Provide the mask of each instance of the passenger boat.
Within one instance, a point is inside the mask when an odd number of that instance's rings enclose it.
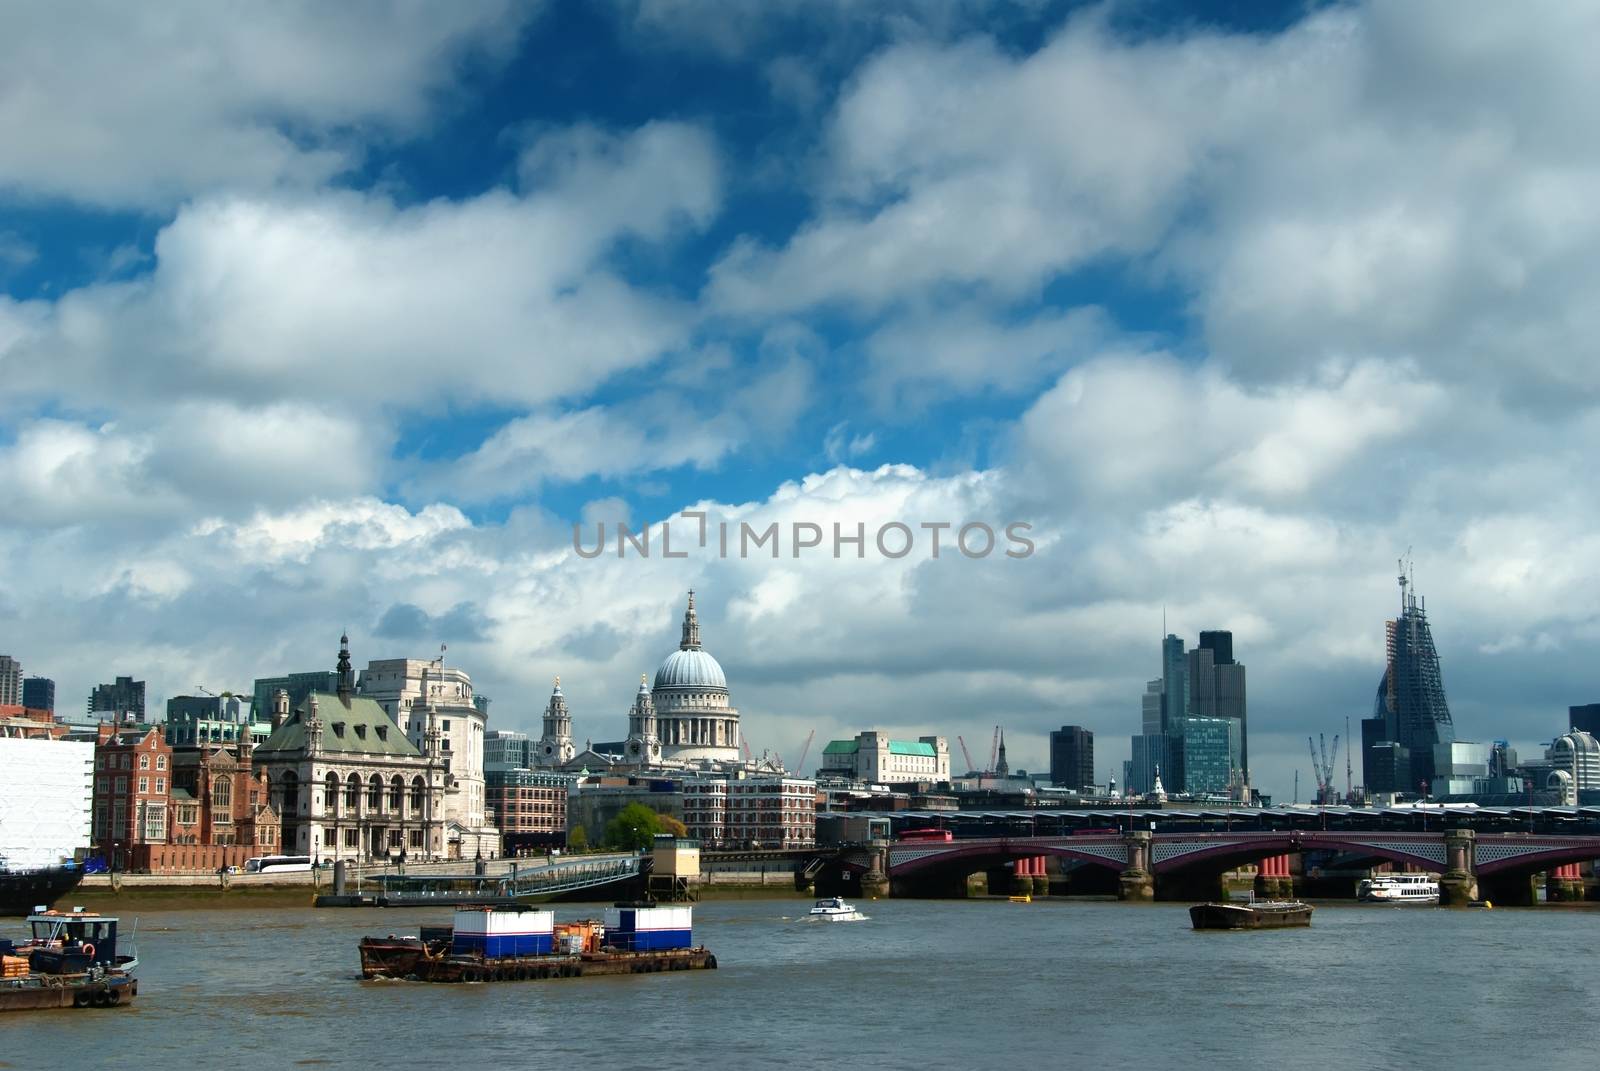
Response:
[[[359,945],[363,979],[405,979],[429,982],[485,982],[518,981],[717,968],[715,955],[692,943],[692,907],[618,904],[603,921],[590,919],[557,924],[553,912],[521,906],[506,908],[457,908],[451,926],[423,927],[416,936],[365,937]]]
[[[813,921],[830,922],[860,921],[869,919],[859,909],[837,896],[818,900],[807,916]]]
[[[1193,929],[1233,930],[1300,927],[1309,926],[1313,909],[1311,905],[1298,901],[1252,901],[1202,903],[1189,908]]]
[[[118,919],[75,908],[71,911],[41,910],[28,917],[32,936],[21,944],[0,939],[0,1011],[77,1007],[110,1007],[129,1003],[137,994],[136,954],[119,952]]]
[[[1440,887],[1436,878],[1428,874],[1388,874],[1361,881],[1357,890],[1357,900],[1370,902],[1409,904],[1426,904],[1437,903],[1440,899]]]

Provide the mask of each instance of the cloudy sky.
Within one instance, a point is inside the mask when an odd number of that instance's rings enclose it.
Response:
[[[1014,766],[1043,767],[1047,730],[1067,722],[1096,730],[1098,775],[1120,774],[1162,633],[1229,627],[1250,674],[1251,749],[1258,786],[1287,799],[1310,732],[1333,734],[1371,709],[1398,557],[1412,548],[1461,737],[1535,745],[1562,729],[1567,704],[1600,701],[1600,352],[1600,78],[1595,4],[1242,4],[641,0],[545,4],[8,5],[0,15],[1,650],[56,681],[65,708],[117,673],[148,678],[152,700],[330,664],[345,627],[359,659],[448,653],[494,701],[493,724],[531,728],[558,673],[583,736],[618,738],[637,679],[675,645],[684,589],[697,588],[707,646],[724,664],[752,746],[796,758],[803,741],[870,728],[963,735],[980,763],[1003,723]],[[733,525],[785,525],[781,558],[690,547],[686,559],[575,555],[572,525],[658,524],[688,508]],[[792,524],[876,528],[895,520],[917,530],[912,554],[790,552]],[[929,554],[924,523],[1032,524],[1033,556]]]

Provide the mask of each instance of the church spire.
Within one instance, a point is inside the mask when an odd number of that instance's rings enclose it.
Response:
[[[999,735],[998,750],[998,755],[996,767],[996,773],[998,777],[1003,779],[1007,777],[1009,773],[1003,729],[1002,728]]]
[[[349,648],[349,639],[347,633],[341,635],[340,642],[340,649],[337,662],[337,674],[338,678],[337,691],[338,697],[347,708],[350,704],[350,700],[354,692],[354,677]]]
[[[694,600],[694,592],[691,588],[688,593],[688,603],[683,623],[682,640],[680,644],[680,650],[701,650],[701,642]]]

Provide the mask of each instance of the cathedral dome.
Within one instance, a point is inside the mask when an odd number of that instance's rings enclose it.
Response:
[[[714,657],[702,649],[680,649],[669,654],[657,670],[653,684],[654,690],[669,689],[706,689],[727,690],[726,678],[720,665]]]

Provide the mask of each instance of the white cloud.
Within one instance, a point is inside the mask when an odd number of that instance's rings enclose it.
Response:
[[[522,197],[495,190],[472,199],[402,208],[377,195],[330,193],[290,200],[223,199],[187,205],[157,238],[155,270],[133,281],[93,286],[68,294],[42,317],[34,310],[6,334],[19,335],[0,354],[19,386],[34,395],[105,405],[182,394],[229,397],[240,403],[313,397],[360,414],[391,406],[428,409],[448,401],[532,405],[591,390],[617,370],[646,363],[685,339],[688,310],[634,289],[603,264],[604,253],[623,236],[664,237],[674,225],[705,220],[716,202],[719,186],[714,148],[699,130],[655,123],[621,139],[584,138],[581,152],[561,133],[563,163]],[[594,195],[636,190],[647,175],[669,173],[652,197],[615,201]]]
[[[142,5],[99,3],[71,8],[9,9],[0,15],[0,144],[0,188],[39,198],[61,197],[103,206],[163,207],[207,191],[314,186],[360,163],[364,139],[408,136],[437,108],[468,63],[498,64],[507,58],[539,5],[489,1],[462,5],[286,2],[242,13],[232,6],[201,2]]]

